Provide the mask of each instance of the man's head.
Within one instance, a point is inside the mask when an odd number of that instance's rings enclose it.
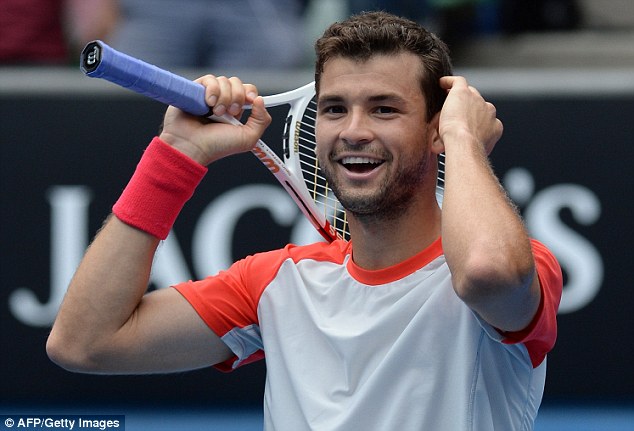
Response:
[[[438,82],[441,77],[452,74],[452,67],[447,46],[437,37],[413,21],[383,12],[369,12],[356,15],[342,22],[335,23],[329,27],[315,44],[316,55],[315,80],[317,94],[319,94],[321,74],[327,61],[333,58],[342,57],[365,62],[374,55],[397,54],[405,51],[416,55],[421,61],[420,81],[422,94],[426,96],[428,120],[441,110],[446,94],[439,86]]]

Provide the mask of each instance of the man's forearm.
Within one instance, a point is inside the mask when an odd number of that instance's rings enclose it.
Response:
[[[91,358],[87,357],[88,352],[97,352],[105,347],[109,340],[132,316],[147,288],[152,262],[159,240],[148,234],[125,224],[115,217],[111,216],[88,249],[70,284],[51,332],[47,346],[48,354],[55,362],[65,362],[64,367],[75,368],[67,362],[77,361],[76,367],[81,368],[90,363]]]

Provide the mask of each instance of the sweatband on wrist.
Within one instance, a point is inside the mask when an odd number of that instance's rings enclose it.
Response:
[[[118,200],[113,207],[113,213],[123,222],[163,240],[167,237],[178,215],[185,204],[191,197],[208,169],[161,140],[156,136],[145,151],[132,177]]]

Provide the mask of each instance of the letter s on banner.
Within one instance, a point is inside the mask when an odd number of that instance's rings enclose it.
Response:
[[[578,184],[559,184],[547,188],[535,194],[532,200],[525,210],[525,218],[531,234],[543,241],[557,257],[568,278],[564,288],[559,313],[570,313],[581,309],[594,299],[601,287],[604,273],[604,267],[602,259],[599,253],[592,243],[563,223],[559,216],[561,208],[567,208],[571,210],[573,218],[580,224],[589,225],[597,221],[601,212],[601,205],[595,194],[590,190]]]

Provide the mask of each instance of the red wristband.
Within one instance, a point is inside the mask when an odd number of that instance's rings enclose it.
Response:
[[[178,215],[186,202],[191,198],[195,189],[207,172],[207,168],[201,165],[156,137],[155,137],[145,151],[131,179],[118,200],[113,207],[113,213],[122,221],[154,236],[164,240],[168,235]]]

